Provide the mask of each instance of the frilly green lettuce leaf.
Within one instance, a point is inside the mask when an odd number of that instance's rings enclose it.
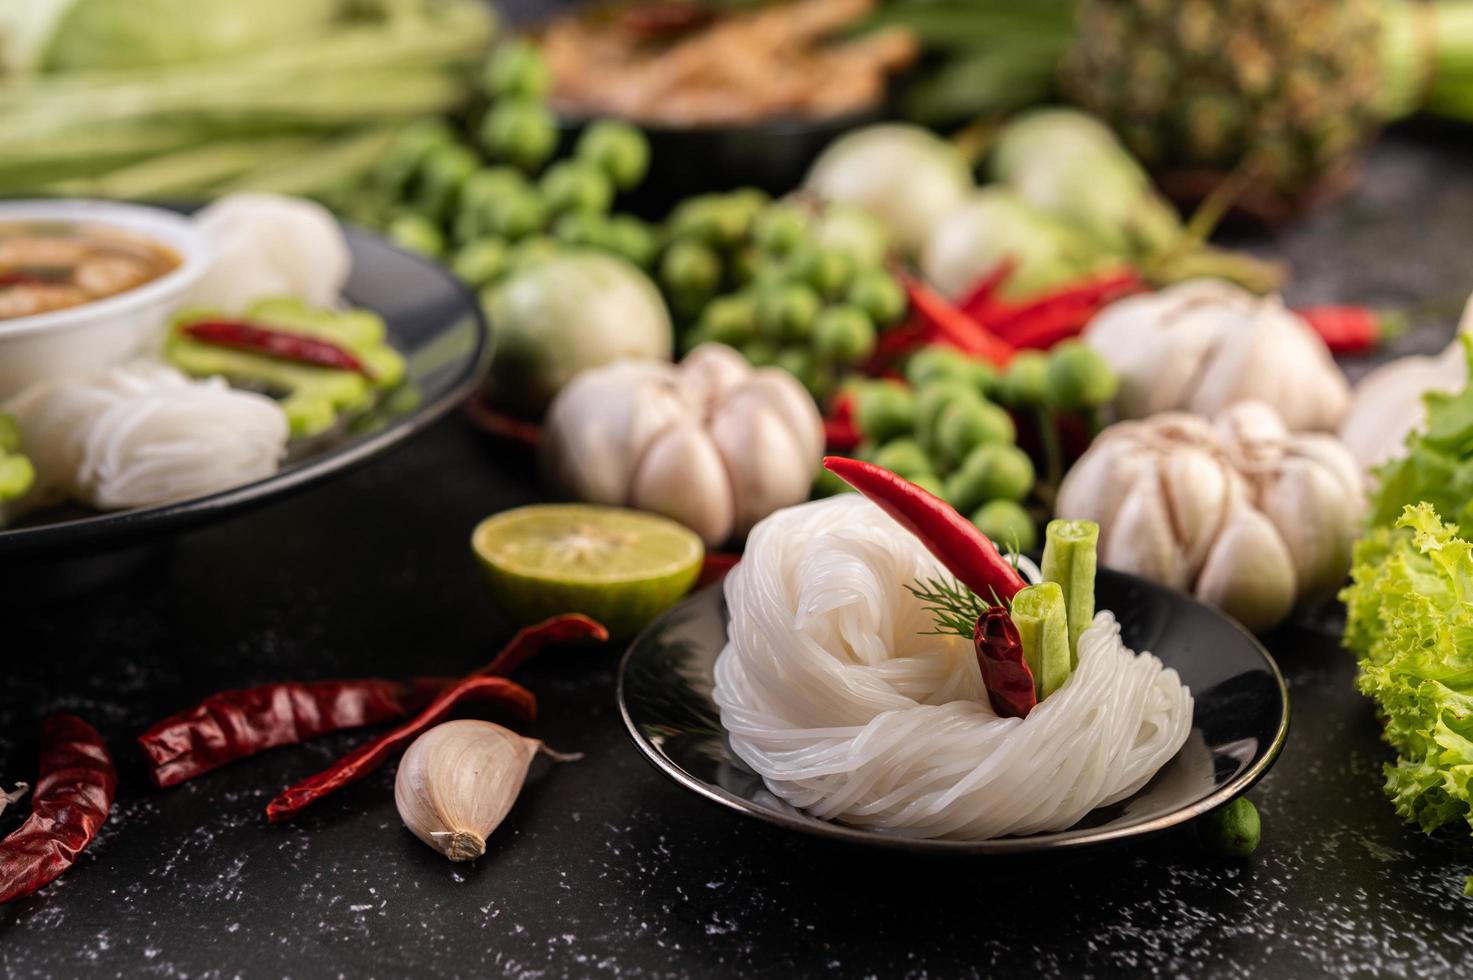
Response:
[[[1430,392],[1423,396],[1427,414],[1425,430],[1408,435],[1406,455],[1387,463],[1377,471],[1377,487],[1370,497],[1369,522],[1372,527],[1392,524],[1406,506],[1428,501],[1445,518],[1473,527],[1473,382],[1457,393]],[[1461,338],[1465,355],[1473,367],[1473,335],[1463,334]]]
[[[1386,767],[1386,791],[1399,814],[1428,833],[1460,820],[1473,824],[1473,652],[1473,543],[1458,536],[1458,526],[1442,522],[1431,503],[1406,506],[1394,527],[1379,527],[1355,547],[1351,584],[1340,594],[1349,612],[1343,642],[1360,656],[1359,690],[1376,701],[1385,726],[1382,737],[1397,751],[1397,762]]]

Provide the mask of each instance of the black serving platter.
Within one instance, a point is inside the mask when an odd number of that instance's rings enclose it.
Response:
[[[406,383],[370,414],[351,421],[343,432],[296,448],[274,476],[214,494],[162,506],[108,513],[80,510],[41,512],[15,528],[0,531],[0,585],[25,586],[58,578],[63,592],[73,585],[93,585],[133,566],[180,531],[234,514],[343,472],[382,453],[429,425],[463,400],[475,384],[489,357],[489,332],[474,297],[441,267],[398,249],[368,233],[349,228],[345,230],[352,257],[351,275],[343,294],[347,304],[372,310],[385,319],[391,344],[407,359]]]
[[[802,833],[854,843],[908,851],[982,855],[1006,855],[1117,842],[1166,830],[1220,806],[1248,790],[1270,768],[1286,741],[1289,722],[1288,691],[1277,664],[1251,634],[1216,611],[1180,593],[1123,573],[1101,570],[1098,583],[1098,608],[1114,610],[1126,645],[1137,651],[1149,650],[1180,674],[1195,698],[1193,729],[1181,751],[1143,788],[1127,800],[1093,811],[1067,831],[985,840],[917,840],[817,819],[777,798],[731,749],[712,698],[714,664],[725,642],[728,613],[720,587],[704,589],[651,625],[632,645],[619,668],[618,701],[628,731],[647,760],[683,788],[746,816]]]

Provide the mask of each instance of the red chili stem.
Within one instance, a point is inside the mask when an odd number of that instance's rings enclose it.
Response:
[[[1404,332],[1407,326],[1406,318],[1398,313],[1378,311],[1364,307],[1327,305],[1294,310],[1323,339],[1333,354],[1355,354],[1369,352]]]
[[[245,351],[276,359],[322,367],[359,373],[372,380],[373,374],[356,355],[343,347],[318,337],[240,321],[206,320],[185,325],[180,329],[183,334],[202,343]]]
[[[1027,584],[1017,571],[978,528],[944,501],[892,472],[864,461],[828,455],[824,460],[824,466],[883,509],[890,517],[915,536],[971,591],[989,601],[1007,602]]]
[[[43,722],[38,782],[33,793],[31,817],[0,843],[0,905],[31,894],[64,873],[90,844],[109,815],[116,788],[116,770],[98,731],[81,719],[71,715],[57,715]]]
[[[507,678],[489,676],[472,676],[457,682],[438,696],[414,718],[389,732],[371,740],[344,756],[328,768],[288,788],[267,805],[268,820],[275,823],[291,819],[307,807],[340,789],[361,780],[377,769],[426,730],[442,721],[457,704],[473,695],[480,699],[499,701],[521,721],[528,723],[536,718],[536,700],[531,692]]]
[[[153,725],[137,739],[152,764],[151,773],[158,787],[170,787],[225,765],[276,747],[292,745],[329,733],[392,721],[418,712],[459,679],[454,677],[417,677],[404,682],[376,678],[277,683],[213,694],[196,706]],[[601,625],[585,616],[570,613],[522,630],[488,663],[470,676],[508,675],[552,645],[580,639],[607,640],[607,632]]]
[[[1005,367],[1016,352],[1012,346],[919,281],[908,276],[903,279],[913,314],[934,338],[999,367]]]
[[[1038,702],[1033,676],[1026,661],[1020,635],[1007,609],[999,605],[993,605],[976,621],[973,638],[981,674],[993,709],[1001,717],[1025,717]]]

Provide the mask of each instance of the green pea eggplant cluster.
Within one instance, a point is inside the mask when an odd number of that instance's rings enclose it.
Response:
[[[562,134],[546,99],[551,82],[549,71],[536,47],[526,40],[506,40],[489,54],[479,77],[480,105],[463,118],[428,117],[402,129],[356,190],[338,208],[349,219],[379,229],[400,246],[446,263],[472,288],[480,290],[566,246],[591,248],[616,254],[646,269],[660,252],[658,230],[635,216],[613,212],[618,196],[641,185],[649,165],[650,147],[636,127],[610,119],[591,122],[572,141],[571,151],[559,159]]]
[[[1046,511],[1048,487],[1058,483],[1068,449],[1060,431],[1071,427],[1084,434],[1098,424],[1097,413],[1114,398],[1117,376],[1100,355],[1082,344],[1067,341],[1047,352],[1021,351],[1003,369],[940,344],[920,348],[906,362],[904,379],[867,380],[853,384],[853,418],[861,439],[858,456],[892,471],[936,494],[972,520],[989,538],[1027,553],[1037,547],[1037,530],[1029,501],[1038,500],[1035,510]],[[844,485],[821,475],[820,492],[840,491]],[[1026,442],[1040,461],[1021,446]]]
[[[833,394],[844,376],[866,363],[875,352],[879,334],[901,322],[908,306],[904,288],[885,265],[890,244],[880,223],[857,208],[790,199],[773,202],[761,190],[743,189],[689,198],[674,209],[665,225],[666,244],[656,277],[674,313],[685,350],[713,341],[737,348],[756,366],[777,365],[797,377],[821,404]]]

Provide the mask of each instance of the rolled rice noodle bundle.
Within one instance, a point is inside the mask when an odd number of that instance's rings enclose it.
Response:
[[[33,386],[4,406],[18,419],[26,450],[36,468],[39,499],[70,497],[103,509],[122,509],[158,505],[224,490],[274,474],[284,453],[289,433],[286,416],[273,399],[231,388],[221,379],[196,381],[163,364],[138,362],[91,376]]]
[[[1131,796],[1176,754],[1191,730],[1192,698],[1175,673],[1150,654],[1135,654],[1123,645],[1114,616],[1101,611],[1079,642],[1079,665],[1066,683],[1023,718],[999,718],[990,707],[971,643],[961,637],[928,635],[933,617],[905,586],[946,574],[934,557],[872,504],[851,494],[780,511],[758,525],[725,587],[731,618],[727,644],[717,662],[715,696],[733,748],[778,797],[819,817],[918,838],[979,839],[1068,828],[1093,809]]]

